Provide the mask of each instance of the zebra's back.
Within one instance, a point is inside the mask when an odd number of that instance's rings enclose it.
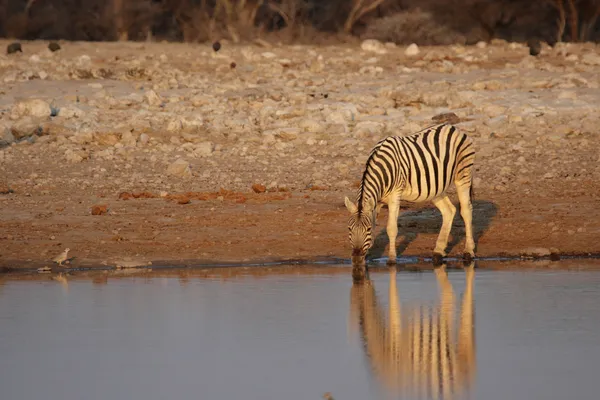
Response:
[[[442,124],[429,127],[408,136],[390,136],[379,141],[374,147],[369,156],[363,177],[363,189],[367,194],[384,201],[390,194],[400,191],[402,199],[415,202],[431,200],[444,194],[452,182],[459,184],[470,183],[472,178],[471,171],[474,160],[474,153],[472,141],[467,135],[459,131],[453,125]]]

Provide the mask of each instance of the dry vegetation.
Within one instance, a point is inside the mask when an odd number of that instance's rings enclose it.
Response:
[[[596,41],[599,36],[597,22],[600,11],[600,0],[323,0],[110,0],[0,0],[0,36],[24,39],[55,39],[104,41],[121,40],[158,40],[202,42],[224,38],[236,42],[274,35],[278,40],[312,42],[337,33],[402,43],[426,44],[469,43],[496,38],[524,41],[533,37],[552,43],[559,41]]]

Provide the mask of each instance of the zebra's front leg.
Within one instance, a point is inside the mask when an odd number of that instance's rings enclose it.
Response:
[[[439,264],[444,256],[446,256],[446,249],[448,242],[449,235],[451,230],[453,220],[456,212],[456,208],[447,196],[445,196],[433,200],[433,204],[441,211],[443,222],[436,244],[434,251],[433,260],[434,264]]]
[[[396,265],[396,260],[397,256],[396,251],[396,241],[398,232],[397,219],[398,219],[400,202],[398,196],[393,196],[388,203],[388,220],[386,229],[389,241],[388,261],[387,262],[388,265]]]
[[[475,256],[475,245],[473,236],[472,219],[472,211],[473,209],[471,195],[471,184],[467,185],[457,185],[457,192],[460,204],[460,213],[465,225],[465,240],[464,259],[467,261],[471,259]]]

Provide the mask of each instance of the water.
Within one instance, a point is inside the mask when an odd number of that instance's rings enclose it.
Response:
[[[378,270],[370,272],[370,282],[353,285],[348,267],[310,266],[268,269],[178,270],[139,271],[130,276],[99,272],[54,279],[47,275],[16,277],[0,276],[0,396],[3,400],[138,399],[319,399],[328,391],[336,400],[401,398],[512,399],[596,399],[600,353],[600,271],[595,270],[535,269],[508,269],[501,263],[499,268],[429,269],[421,272]]]

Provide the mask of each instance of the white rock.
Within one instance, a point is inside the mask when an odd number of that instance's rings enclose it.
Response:
[[[148,143],[150,138],[148,137],[150,136],[145,133],[142,133],[139,137],[139,143],[141,143],[143,145]]]
[[[68,162],[73,163],[73,164],[82,162],[84,158],[83,158],[81,154],[70,149],[68,149],[65,153],[65,157]]]
[[[415,56],[419,54],[420,50],[417,44],[413,43],[406,48],[404,53],[405,55],[410,57]]]
[[[323,122],[318,121],[313,119],[302,119],[299,124],[299,127],[303,129],[308,132],[317,133],[321,133],[325,131],[326,129],[326,124]]]
[[[125,146],[133,147],[136,145],[137,139],[135,135],[130,131],[125,131],[121,136],[121,138],[120,143],[124,145]]]
[[[191,173],[190,163],[182,159],[178,159],[167,167],[167,173],[170,175],[186,179],[192,177],[192,171]]]
[[[65,118],[69,119],[74,118],[80,118],[84,116],[85,112],[77,107],[73,106],[66,106],[68,107],[64,107],[60,108],[59,113],[58,115]]]
[[[373,52],[377,54],[385,54],[388,52],[384,44],[377,40],[373,39],[366,39],[368,40],[364,40],[361,44],[361,49],[364,51]]]
[[[0,148],[7,146],[14,142],[15,139],[11,131],[8,126],[7,126],[0,121]]]
[[[198,156],[202,157],[206,157],[211,156],[215,149],[214,143],[209,141],[205,141],[197,144],[196,143],[194,153]]]
[[[80,144],[87,144],[92,142],[94,138],[93,133],[90,131],[83,131],[79,132],[75,135],[69,137],[69,140],[75,143]]]
[[[530,247],[532,248],[527,248],[521,251],[521,254],[525,256],[541,257],[550,256],[551,252],[549,249],[545,248]]]
[[[39,56],[40,55],[35,54],[31,56],[30,55],[29,61],[35,63],[41,62],[39,61],[41,60]]]
[[[14,120],[18,119],[24,116],[41,117],[48,117],[51,113],[51,109],[49,103],[41,99],[28,99],[30,100],[21,101],[14,105],[11,111],[11,119]]]
[[[149,90],[144,93],[144,97],[147,103],[152,106],[157,106],[161,104],[162,100],[160,96],[153,90]]]
[[[78,57],[76,63],[81,67],[89,66],[91,63],[91,57],[87,55],[80,55],[82,56]]]
[[[39,118],[34,118],[30,116],[27,116],[20,119],[13,124],[11,128],[11,132],[16,139],[20,139],[23,138],[38,134],[40,131],[40,122],[41,122]]]
[[[268,59],[272,59],[277,57],[277,55],[271,52],[264,52],[260,55],[265,58]]]
[[[583,55],[583,56],[581,61],[585,64],[590,65],[600,65],[600,55],[595,52],[591,51],[590,51]]]

